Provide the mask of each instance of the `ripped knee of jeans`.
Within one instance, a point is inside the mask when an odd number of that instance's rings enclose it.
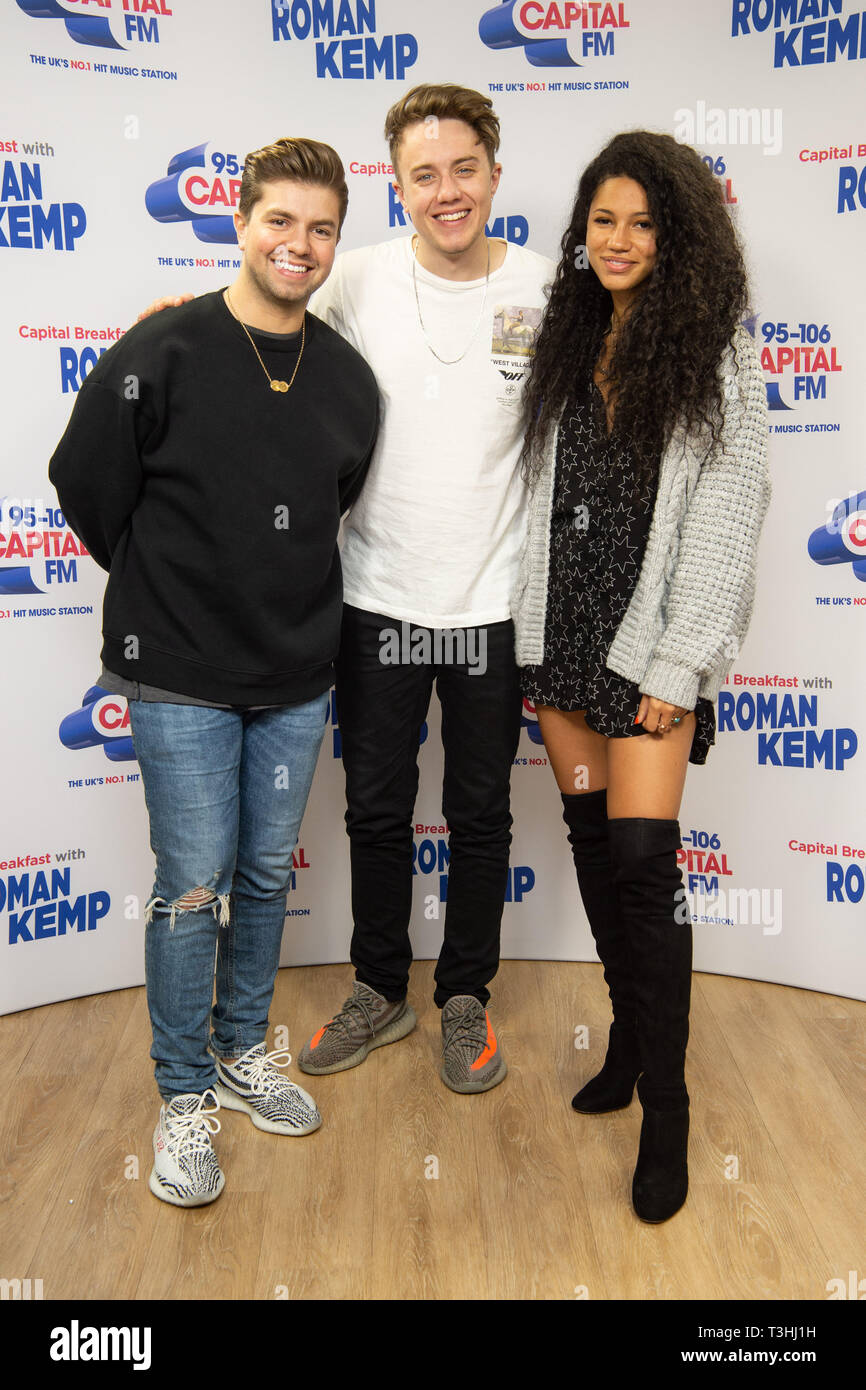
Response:
[[[158,896],[151,899],[145,910],[145,925],[149,924],[155,911],[168,912],[170,917],[169,924],[170,930],[174,929],[177,912],[196,912],[209,907],[221,926],[228,925],[230,916],[229,901],[230,896],[228,892],[220,894],[215,893],[210,889],[200,886],[188,891],[170,903]]]

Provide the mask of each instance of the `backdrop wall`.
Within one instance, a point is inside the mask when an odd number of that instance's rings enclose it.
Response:
[[[690,769],[682,814],[684,870],[695,916],[695,967],[865,998],[866,755],[861,747],[866,656],[866,473],[863,461],[863,241],[866,204],[866,131],[862,95],[866,16],[851,0],[674,0],[554,5],[541,0],[285,0],[1,0],[0,249],[4,448],[0,478],[0,751],[3,789],[0,849],[0,1012],[143,982],[143,910],[153,877],[146,814],[123,701],[96,689],[103,575],[66,527],[46,471],[85,374],[155,295],[185,290],[200,293],[229,283],[239,262],[230,221],[244,153],[284,134],[314,135],[339,149],[349,174],[350,204],[342,249],[407,234],[391,186],[382,126],[387,106],[418,81],[455,81],[491,93],[502,124],[502,176],[490,230],[555,257],[581,168],[615,131],[637,127],[668,131],[695,145],[712,165],[745,243],[754,283],[751,327],[762,351],[768,393],[774,497],[765,530],[753,627],[718,703],[719,735],[706,767]],[[506,958],[595,959],[575,885],[556,790],[529,706],[513,776],[515,831],[502,949]],[[334,705],[298,850],[282,955],[284,964],[346,960],[351,921],[338,726]],[[421,756],[413,943],[420,958],[438,954],[447,885],[447,838],[440,807],[442,762],[435,700]]]

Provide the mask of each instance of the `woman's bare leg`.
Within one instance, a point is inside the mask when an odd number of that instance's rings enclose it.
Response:
[[[543,740],[560,792],[566,794],[597,791],[607,786],[608,768],[608,739],[589,728],[582,711],[568,712],[537,705],[536,711]]]
[[[607,766],[608,814],[610,818],[636,817],[667,820],[678,819],[689,755],[696,725],[695,715],[691,713],[684,717],[680,725],[663,734],[647,733],[636,737],[607,739]]]

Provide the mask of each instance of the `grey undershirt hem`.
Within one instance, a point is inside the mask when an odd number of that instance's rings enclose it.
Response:
[[[228,710],[241,709],[258,710],[284,707],[280,704],[270,705],[236,706],[223,703],[205,700],[179,693],[166,691],[143,683],[132,681],[109,671],[103,666],[97,681],[98,685],[111,693],[117,694],[129,700],[151,703],[167,703]]]

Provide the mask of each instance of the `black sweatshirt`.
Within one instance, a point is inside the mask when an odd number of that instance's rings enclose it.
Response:
[[[273,391],[245,333],[217,291],[149,318],[133,328],[101,358],[82,386],[65,433],[51,460],[49,475],[68,523],[109,576],[104,601],[102,658],[108,669],[135,681],[230,705],[293,704],[313,699],[330,686],[339,639],[343,585],[337,543],[339,518],[359,493],[375,443],[379,393],[372,372],[360,355],[326,324],[307,313],[303,357],[289,393]],[[282,339],[252,334],[270,376],[289,382],[297,360],[301,333]]]

